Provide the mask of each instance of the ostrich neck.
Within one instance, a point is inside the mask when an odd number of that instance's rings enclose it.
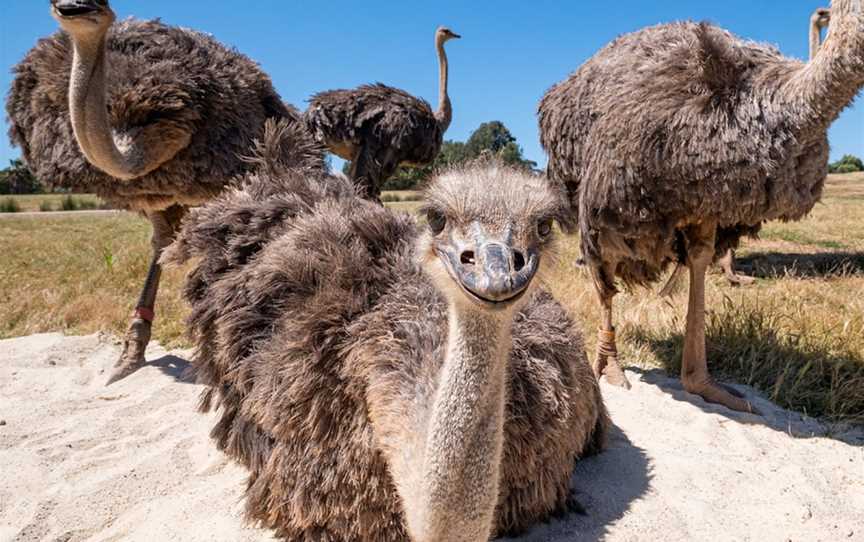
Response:
[[[810,26],[809,49],[809,60],[813,60],[818,52],[821,44],[821,27],[818,22],[819,21],[812,21]]]
[[[439,100],[438,109],[435,114],[436,119],[441,129],[442,134],[448,129],[452,119],[452,108],[448,93],[448,84],[449,72],[448,61],[443,41],[436,41],[436,46],[439,64]]]
[[[73,60],[69,92],[69,104],[71,121],[75,137],[86,159],[94,166],[112,177],[123,180],[130,180],[147,174],[169,159],[189,141],[183,137],[170,137],[165,141],[159,142],[158,123],[137,131],[115,135],[109,120],[106,99],[106,34],[87,37],[73,36]]]
[[[450,311],[447,353],[432,402],[422,457],[419,500],[409,513],[409,527],[415,540],[424,542],[437,540],[462,541],[488,540],[491,534],[497,502],[502,448],[510,329],[512,318],[487,313],[474,308],[452,306]]]
[[[813,59],[795,72],[779,94],[785,104],[800,112],[797,124],[805,132],[815,129],[823,131],[853,99],[864,84],[864,6],[864,0],[835,0],[832,4],[828,35],[822,44],[818,45],[818,29],[813,30],[816,36],[811,35],[811,40],[816,39],[818,52]]]

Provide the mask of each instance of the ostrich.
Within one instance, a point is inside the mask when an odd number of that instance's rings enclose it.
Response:
[[[228,49],[207,35],[158,23],[128,20],[118,24],[107,0],[52,0],[51,12],[64,31],[39,42],[14,69],[15,77],[7,102],[11,141],[22,148],[23,158],[38,177],[69,189],[93,191],[116,207],[144,214],[152,224],[152,263],[125,338],[123,352],[109,383],[126,375],[145,362],[144,353],[150,337],[160,273],[159,255],[172,239],[188,206],[198,205],[213,198],[236,176],[248,168],[240,156],[249,152],[253,139],[261,136],[265,118],[300,117],[281,102],[268,77],[247,57]]]
[[[549,176],[566,187],[579,225],[582,249],[602,305],[602,326],[594,370],[616,384],[627,385],[617,359],[612,312],[616,276],[628,284],[643,284],[657,279],[668,263],[681,262],[689,267],[690,288],[681,375],[685,390],[736,410],[753,411],[751,405],[733,391],[715,383],[708,373],[705,346],[704,274],[714,255],[734,247],[742,235],[756,233],[764,220],[797,220],[806,215],[820,198],[827,171],[828,152],[827,129],[864,84],[864,15],[861,0],[834,0],[828,36],[815,58],[809,64],[784,57],[771,47],[739,39],[709,24],[677,23],[652,27],[616,39],[543,97],[538,109],[542,144],[549,154]]]
[[[809,59],[812,61],[815,57],[821,45],[822,33],[823,29],[827,26],[830,21],[830,10],[826,8],[818,8],[813,13],[810,20],[809,45]],[[753,278],[736,273],[735,268],[735,252],[733,248],[729,248],[723,256],[718,261],[727,279],[731,284],[736,285],[749,284],[753,282]],[[671,285],[675,280],[670,280]]]
[[[512,170],[491,166],[450,172],[435,178],[427,195],[428,226],[358,196],[348,179],[297,174],[270,158],[262,158],[263,171],[251,176],[243,191],[231,192],[192,213],[163,259],[167,262],[197,261],[185,290],[192,307],[189,323],[197,348],[193,361],[199,380],[208,385],[201,408],[221,407],[221,417],[212,433],[220,448],[248,467],[247,514],[290,540],[477,541],[495,534],[516,533],[553,514],[579,507],[567,490],[575,460],[601,448],[608,421],[598,386],[584,353],[581,339],[562,307],[536,285],[554,246],[552,220],[564,209],[564,199],[539,179]],[[276,156],[284,125],[269,133],[260,156]]]
[[[439,64],[439,106],[434,113],[428,103],[401,90],[381,84],[363,85],[356,89],[324,91],[313,96],[304,118],[314,136],[334,154],[351,162],[349,178],[363,189],[369,199],[377,199],[382,185],[402,165],[421,166],[431,163],[439,153],[445,133],[452,120],[452,109],[448,91],[448,62],[444,46],[447,41],[462,37],[445,27],[439,27],[434,35]]]

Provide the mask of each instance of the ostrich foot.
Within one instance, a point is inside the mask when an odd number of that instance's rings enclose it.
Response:
[[[755,282],[755,278],[749,276],[736,273],[735,268],[735,258],[734,251],[729,250],[718,262],[727,280],[731,286],[742,286],[751,284]]]
[[[754,283],[756,279],[753,277],[741,274],[735,273],[734,271],[730,271],[724,270],[724,274],[727,280],[731,286],[742,286],[749,285]]]
[[[616,357],[611,357],[601,363],[597,359],[593,366],[595,376],[599,379],[604,375],[607,383],[614,386],[623,388],[627,390],[631,389],[631,385],[619,363]]]
[[[122,353],[118,361],[115,365],[111,375],[106,384],[106,386],[110,385],[128,376],[136,371],[145,364],[145,351],[150,339],[152,323],[145,319],[136,316],[130,325],[124,340],[124,344]]]
[[[709,378],[704,381],[682,381],[686,391],[701,396],[706,402],[723,405],[732,410],[760,415],[762,413],[757,409],[748,401],[744,397],[740,392],[728,386],[718,384]]]
[[[626,376],[617,359],[617,350],[615,342],[615,332],[600,330],[598,337],[597,355],[592,366],[595,376],[599,380],[604,375],[609,384],[629,390],[631,386]]]

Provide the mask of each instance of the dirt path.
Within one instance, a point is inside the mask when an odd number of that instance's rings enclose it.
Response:
[[[50,333],[0,342],[0,540],[111,540],[254,541],[271,539],[267,532],[244,526],[241,520],[245,472],[216,450],[207,436],[215,418],[195,412],[200,387],[181,378],[187,364],[181,352],[172,355],[155,345],[149,352],[150,365],[115,386],[104,388],[105,372],[120,352],[117,346],[96,336],[68,337]],[[635,386],[630,393],[603,385],[605,396],[616,426],[607,452],[579,463],[572,482],[589,513],[538,526],[522,539],[534,541],[597,540],[647,540],[864,541],[864,435],[861,431],[827,434],[828,427],[777,408],[744,388],[766,415],[763,419],[711,406],[682,391],[676,381],[656,372],[629,375]]]

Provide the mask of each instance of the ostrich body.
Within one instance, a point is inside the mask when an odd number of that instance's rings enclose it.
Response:
[[[381,84],[363,85],[356,89],[335,90],[318,93],[311,98],[309,107],[304,117],[312,134],[334,154],[351,162],[350,178],[365,191],[367,197],[377,200],[382,184],[402,165],[422,166],[431,163],[439,153],[445,133],[452,119],[452,108],[448,93],[448,62],[444,46],[448,40],[461,37],[442,26],[436,31],[435,42],[439,63],[439,102],[437,111],[433,112],[428,103],[401,90]]]
[[[52,13],[64,31],[40,41],[15,68],[15,79],[7,103],[11,140],[22,149],[23,158],[36,176],[66,189],[95,192],[113,206],[143,213],[153,224],[153,260],[127,335],[123,352],[112,380],[123,376],[144,362],[144,353],[149,340],[160,273],[159,254],[170,243],[188,206],[198,205],[215,197],[234,177],[249,168],[241,157],[249,152],[253,139],[262,136],[265,118],[298,116],[281,102],[270,81],[254,62],[203,34],[150,21],[127,20],[118,24],[106,0],[52,0]]]
[[[194,211],[165,257],[169,261],[197,260],[186,290],[193,309],[189,323],[198,348],[193,363],[201,381],[209,385],[202,405],[221,407],[221,418],[212,433],[220,448],[248,467],[247,513],[288,540],[437,541],[486,541],[492,534],[515,532],[577,503],[567,494],[572,469],[577,458],[600,449],[608,422],[597,383],[586,360],[580,338],[563,309],[531,279],[542,270],[552,244],[550,221],[563,204],[544,182],[514,171],[491,168],[452,172],[436,179],[428,195],[429,227],[358,196],[347,179],[296,174],[266,158],[264,172],[253,176],[242,192],[232,192]],[[279,146],[279,129],[266,146]]]
[[[819,199],[827,173],[828,150],[827,129],[864,84],[864,17],[861,0],[838,0],[832,3],[829,34],[815,58],[809,64],[784,57],[771,47],[739,39],[725,31],[706,24],[678,23],[652,27],[616,39],[543,97],[539,109],[541,140],[549,155],[549,176],[566,186],[580,227],[582,250],[601,301],[603,326],[594,371],[626,386],[617,358],[611,312],[616,277],[631,285],[655,281],[668,263],[682,262],[689,267],[690,289],[681,381],[688,391],[738,410],[751,410],[750,404],[711,380],[707,368],[704,333],[704,273],[714,256],[734,247],[741,236],[757,232],[763,220],[797,220],[805,216]]]

